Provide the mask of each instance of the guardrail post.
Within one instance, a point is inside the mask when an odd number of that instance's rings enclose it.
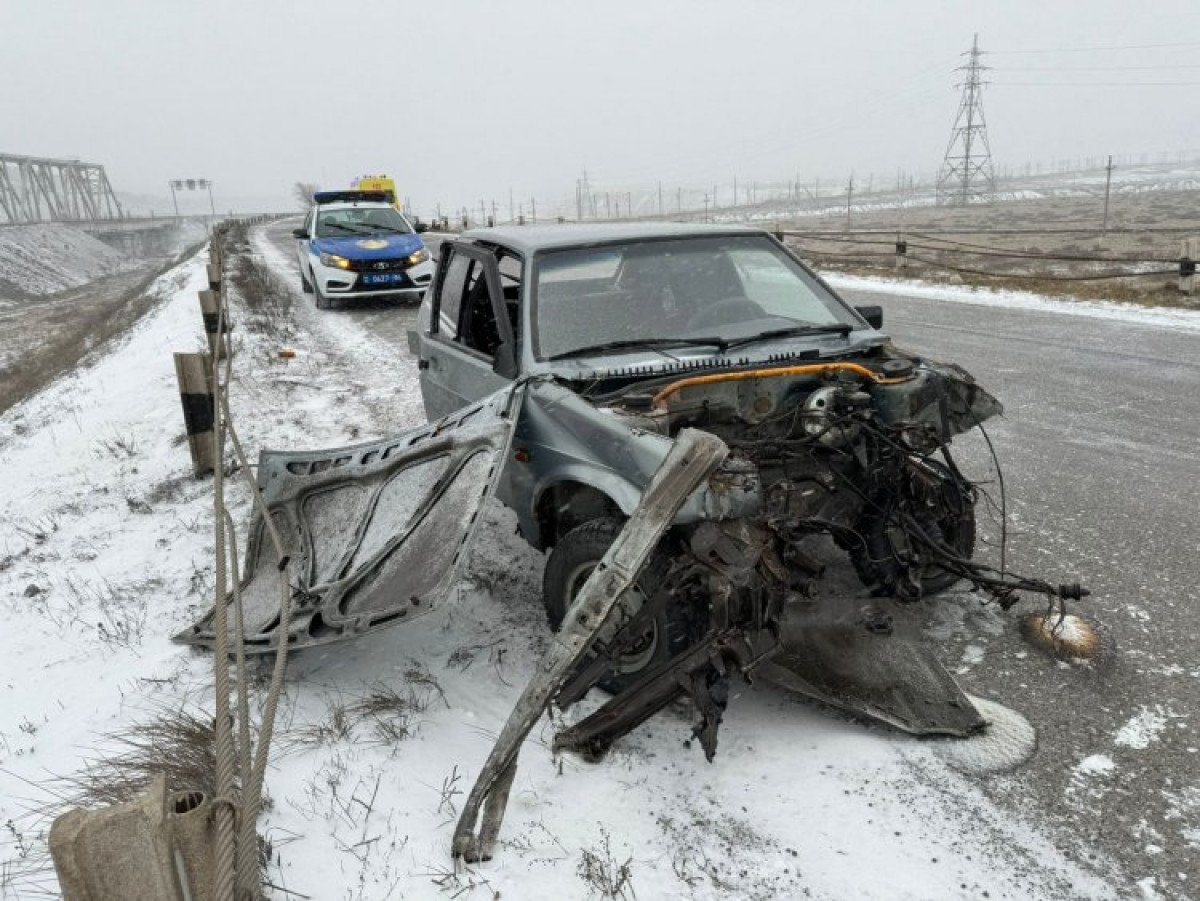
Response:
[[[1183,294],[1191,295],[1195,294],[1195,285],[1197,262],[1200,257],[1200,238],[1189,238],[1181,241],[1181,257],[1179,263],[1179,289]]]
[[[211,290],[203,290],[198,292],[201,313],[210,353],[216,355],[218,359],[223,359],[229,356],[228,332],[233,328],[227,313],[223,323],[220,316],[221,306],[221,296],[219,292]],[[222,333],[218,336],[218,328],[219,324]]]
[[[214,470],[212,431],[215,419],[215,409],[211,383],[212,359],[209,354],[197,353],[174,353],[174,359],[187,436],[195,476],[201,476]]]

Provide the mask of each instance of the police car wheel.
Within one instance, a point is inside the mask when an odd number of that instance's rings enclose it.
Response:
[[[313,291],[315,299],[315,305],[317,309],[327,310],[332,308],[334,302],[324,295],[314,277],[313,287]]]
[[[303,271],[301,269],[300,276],[303,294],[304,293],[308,294],[313,292],[313,286]]]

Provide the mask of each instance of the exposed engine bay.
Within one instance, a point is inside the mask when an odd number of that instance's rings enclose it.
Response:
[[[952,438],[1001,412],[1001,405],[960,369],[897,356],[883,362],[822,364],[711,374],[639,385],[605,401],[633,426],[673,437],[686,427],[719,436],[730,452],[708,482],[714,491],[736,497],[730,508],[757,507],[755,514],[677,525],[663,541],[639,583],[640,591],[620,607],[626,621],[612,624],[557,699],[565,707],[597,683],[617,693],[603,709],[559,735],[557,746],[593,754],[602,753],[615,738],[679,695],[691,695],[699,717],[694,732],[711,760],[732,673],[751,674],[757,667],[794,689],[918,734],[967,735],[984,727],[984,720],[921,639],[916,621],[903,609],[964,579],[1007,610],[1023,590],[1058,598],[1079,598],[1083,589],[1015,577],[973,560],[978,490],[961,472],[948,448]],[[658,666],[623,677],[622,670],[653,641],[670,645]],[[847,585],[846,570],[862,584]]]

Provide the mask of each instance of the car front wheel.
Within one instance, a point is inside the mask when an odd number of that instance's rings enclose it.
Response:
[[[623,522],[606,517],[588,521],[567,532],[553,548],[546,565],[543,580],[543,600],[551,627],[557,631],[584,584],[623,527]],[[596,684],[616,695],[634,683],[647,669],[676,655],[687,647],[689,629],[681,610],[671,606],[661,611],[635,636],[613,634],[601,635],[601,641],[621,640],[627,647],[615,660],[613,669]],[[661,543],[641,573],[636,583],[620,600],[628,617],[636,612],[664,583],[669,567],[669,558]]]
[[[314,273],[312,280],[312,285],[315,301],[315,305],[317,309],[326,310],[331,309],[333,305],[333,301],[324,294]]]

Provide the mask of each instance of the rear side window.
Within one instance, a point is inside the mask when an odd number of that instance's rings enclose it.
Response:
[[[463,300],[467,290],[473,262],[471,258],[458,253],[453,253],[445,271],[440,289],[436,331],[448,339],[455,340],[458,336],[458,328]]]

